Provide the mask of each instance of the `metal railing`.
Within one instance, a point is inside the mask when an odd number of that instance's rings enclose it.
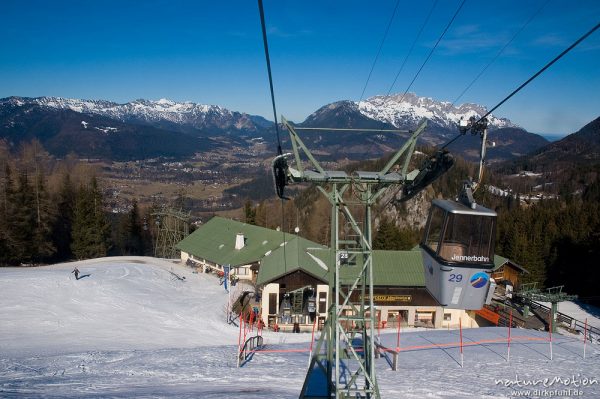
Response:
[[[583,334],[585,329],[585,322],[576,319],[570,316],[560,312],[557,312],[556,321],[567,324],[571,329],[578,331]],[[591,343],[592,341],[600,342],[600,329],[596,327],[588,325],[587,326],[587,336]],[[529,305],[531,310],[537,310],[549,316],[551,309],[544,305],[534,301],[529,301]]]
[[[245,362],[254,354],[257,349],[261,349],[263,346],[263,337],[258,335],[249,338],[246,340],[238,355],[239,359],[241,363]]]

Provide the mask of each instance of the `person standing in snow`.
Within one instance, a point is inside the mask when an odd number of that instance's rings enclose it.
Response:
[[[70,273],[74,273],[74,274],[76,278],[77,281],[79,278],[79,273],[80,273],[77,267],[75,267],[73,271]]]

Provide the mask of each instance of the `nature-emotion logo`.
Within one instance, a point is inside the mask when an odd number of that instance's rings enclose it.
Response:
[[[478,272],[472,276],[470,280],[470,284],[475,288],[480,288],[484,287],[487,283],[489,279],[488,275],[486,273],[482,272]]]

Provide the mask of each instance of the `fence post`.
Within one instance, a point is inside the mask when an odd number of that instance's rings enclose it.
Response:
[[[240,348],[241,343],[241,339],[242,321],[242,317],[240,312],[239,321],[239,327],[238,344],[238,348],[236,356],[237,358],[237,366],[239,369],[240,365],[240,354],[241,346]]]
[[[397,338],[397,342],[396,351],[398,351],[399,353],[400,347],[400,338],[401,320],[400,312],[399,310],[398,317],[398,321]]]
[[[586,317],[585,321],[584,330],[584,338],[583,355],[584,360],[586,357],[586,352],[587,334],[587,326],[588,320]]]
[[[460,346],[461,364],[461,368],[464,367],[464,363],[463,346],[462,327],[462,318],[459,318],[460,339]]]
[[[507,355],[507,362],[511,361],[510,360],[510,350],[511,336],[512,318],[513,320],[512,308],[511,308],[509,320],[508,333]]]
[[[553,327],[552,312],[549,312],[549,331],[550,349],[550,360],[553,360],[553,356],[552,337],[552,331]]]

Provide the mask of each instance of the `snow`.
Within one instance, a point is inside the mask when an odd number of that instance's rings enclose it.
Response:
[[[584,323],[587,317],[588,325],[589,325],[600,329],[600,308],[583,303],[571,301],[558,302],[558,311]],[[539,302],[545,306],[550,307],[552,306],[549,302]]]
[[[213,275],[195,274],[187,267],[169,261],[143,257],[115,257],[33,268],[0,268],[0,397],[90,398],[105,397],[123,398],[140,397],[213,398],[297,398],[301,388],[309,358],[310,334],[264,333],[266,349],[299,352],[259,352],[241,368],[237,368],[236,355],[239,329],[224,322],[228,295]],[[459,330],[402,330],[400,337],[399,371],[392,371],[383,357],[375,361],[382,398],[507,398],[527,389],[518,381],[563,378],[563,382],[539,389],[576,388],[572,382],[565,386],[564,379],[572,377],[577,381],[600,378],[600,346],[588,343],[586,360],[582,356],[581,337],[555,335],[551,361],[545,332],[513,329],[510,362],[506,361],[506,328],[464,329],[464,368],[460,368]],[[397,347],[397,331],[386,329],[381,332],[381,342],[389,348]],[[577,387],[585,398],[600,397],[600,388],[597,382]],[[76,264],[83,276],[78,282],[71,273]],[[185,277],[185,281],[176,280],[171,272]],[[489,341],[478,346],[471,343],[483,340]]]
[[[488,192],[498,196],[507,197],[513,194],[511,191],[507,189],[503,189],[492,185],[487,185],[486,187]]]
[[[542,175],[542,173],[535,173],[531,171],[522,171],[517,174],[512,175],[509,177],[541,177]]]
[[[395,128],[405,124],[414,125],[419,123],[421,119],[426,118],[445,127],[454,128],[460,119],[468,120],[472,116],[478,118],[487,113],[485,107],[475,104],[463,104],[457,107],[446,101],[437,101],[427,97],[418,97],[412,92],[404,95],[375,96],[356,103],[361,114],[372,119],[392,124]],[[505,127],[517,127],[513,123],[506,119],[489,115],[488,119],[491,125],[498,128]]]
[[[219,106],[193,103],[188,101],[184,102],[178,102],[163,98],[155,101],[142,99],[123,104],[100,100],[87,100],[56,97],[39,97],[27,100],[31,103],[46,107],[58,109],[67,109],[82,113],[95,114],[122,121],[128,121],[132,119],[140,119],[148,122],[155,121],[167,121],[179,124],[188,124],[201,128],[207,125],[217,125],[223,127],[251,128],[255,128],[248,115],[244,113],[233,112]]]

